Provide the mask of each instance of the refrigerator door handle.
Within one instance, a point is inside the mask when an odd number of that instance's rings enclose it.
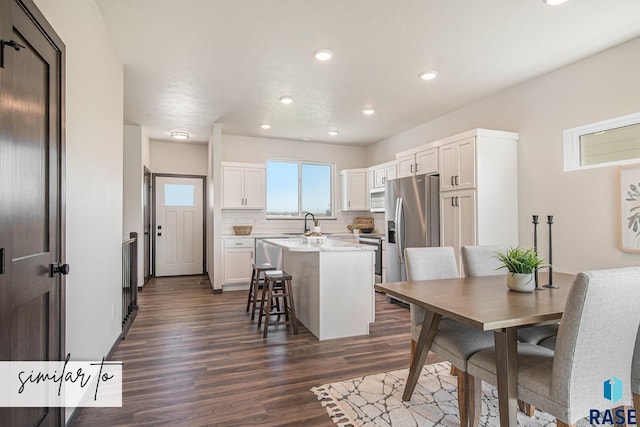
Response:
[[[405,247],[404,238],[404,224],[403,220],[404,206],[403,198],[398,198],[396,202],[396,211],[395,215],[396,231],[396,239],[397,245],[398,261],[400,264],[404,264],[404,245]]]

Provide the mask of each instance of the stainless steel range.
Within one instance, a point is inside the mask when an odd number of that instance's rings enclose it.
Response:
[[[382,237],[377,236],[359,235],[359,243],[374,246],[378,249],[375,252],[375,263],[374,267],[375,281],[377,283],[382,283]]]

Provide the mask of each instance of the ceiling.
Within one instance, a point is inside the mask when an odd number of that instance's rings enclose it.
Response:
[[[569,0],[563,5],[551,7],[538,0],[96,0],[124,63],[125,91],[125,123],[142,125],[151,140],[170,140],[170,131],[185,131],[191,134],[190,142],[208,142],[213,123],[221,123],[225,134],[359,145],[368,145],[435,118],[474,101],[640,35],[640,0]],[[323,47],[334,51],[334,59],[322,63],[313,58],[313,52]],[[430,82],[419,79],[419,73],[437,69],[438,77]],[[367,117],[361,112],[365,106],[375,106],[376,114]],[[283,105],[278,99],[286,94],[294,98],[293,104]],[[329,136],[329,130],[339,130],[338,136]],[[272,125],[268,130],[261,129],[262,122]]]

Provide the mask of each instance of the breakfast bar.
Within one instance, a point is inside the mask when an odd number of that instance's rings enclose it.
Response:
[[[283,269],[293,276],[292,285],[298,320],[320,340],[369,334],[369,324],[375,320],[374,267],[374,247],[353,241],[332,240],[322,236],[290,239],[267,239],[263,242],[283,249]]]

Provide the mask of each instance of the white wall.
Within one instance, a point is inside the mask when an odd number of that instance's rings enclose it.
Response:
[[[150,150],[151,172],[156,173],[181,174],[192,175],[207,175],[208,171],[208,149],[207,145],[201,144],[177,143],[174,142],[150,141]]]
[[[138,232],[138,277],[137,286],[142,286],[144,282],[144,233],[144,167],[150,169],[149,140],[141,127],[136,125],[124,125],[124,147],[123,196],[123,240],[129,239],[129,232]]]
[[[81,0],[35,0],[39,7],[66,45],[66,262],[70,264],[70,272],[66,281],[66,349],[74,360],[100,360],[111,348],[121,331],[121,260],[123,185],[123,67],[100,14],[94,2]]]
[[[519,132],[519,233],[521,245],[533,246],[531,214],[548,215],[554,215],[553,262],[557,270],[569,272],[640,264],[640,255],[624,253],[618,250],[618,236],[617,168],[611,167],[571,172],[563,172],[562,133],[565,129],[634,112],[640,111],[640,85],[637,80],[640,67],[640,37],[629,42],[507,90],[368,147],[366,160],[370,166],[395,158],[393,153],[477,127]],[[539,241],[542,249],[548,246],[546,222],[539,229]]]

